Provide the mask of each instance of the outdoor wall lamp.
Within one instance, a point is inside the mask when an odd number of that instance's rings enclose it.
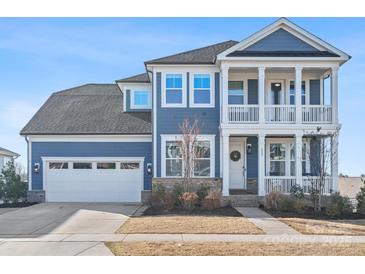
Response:
[[[251,154],[252,152],[252,144],[247,144],[247,154]]]
[[[152,164],[151,163],[147,163],[147,171],[148,175],[152,175]]]
[[[40,169],[40,164],[39,163],[35,163],[33,167],[33,169],[35,173],[39,173]]]

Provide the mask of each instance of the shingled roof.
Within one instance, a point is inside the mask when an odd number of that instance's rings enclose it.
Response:
[[[150,81],[149,77],[147,73],[143,73],[139,74],[129,77],[118,80],[116,82],[136,83],[150,83]]]
[[[87,84],[81,86],[54,93],[50,97],[22,130],[21,135],[77,135],[88,134],[113,135],[151,134],[151,112],[126,113],[122,111],[123,101],[123,96],[116,84]]]
[[[13,157],[16,157],[21,156],[19,154],[9,150],[2,147],[0,147],[0,155],[5,155]]]
[[[220,53],[237,44],[237,41],[230,40],[223,42],[204,47],[184,52],[173,55],[152,60],[145,62],[145,64],[214,64],[216,56]]]

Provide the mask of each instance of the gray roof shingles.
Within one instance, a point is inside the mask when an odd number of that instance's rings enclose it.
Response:
[[[0,155],[3,154],[3,155],[7,155],[15,157],[21,156],[19,154],[9,150],[2,147],[0,147]]]
[[[85,85],[54,93],[50,97],[28,123],[21,131],[21,135],[85,135],[87,134],[114,135],[151,134],[151,112],[126,113],[122,111],[123,101],[123,96],[116,84],[88,84]]]
[[[134,83],[150,83],[150,81],[149,77],[147,73],[143,73],[129,77],[118,80],[116,82]]]

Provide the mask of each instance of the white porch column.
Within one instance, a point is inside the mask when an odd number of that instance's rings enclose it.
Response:
[[[302,141],[303,135],[301,134],[296,134],[295,137],[295,159],[296,167],[295,165],[296,183],[298,185],[303,186],[302,173]]]
[[[336,124],[338,123],[338,69],[337,67],[333,67],[331,70],[331,93],[332,111],[332,122]]]
[[[229,68],[227,67],[222,67],[221,71],[222,77],[222,103],[223,101],[222,110],[222,123],[228,123],[228,85],[229,77],[228,72]]]
[[[264,114],[265,98],[265,67],[259,67],[258,70],[258,96],[259,114],[259,123],[262,124],[265,122]]]
[[[297,124],[302,122],[302,113],[301,98],[301,94],[302,76],[302,67],[295,67],[295,98],[296,116],[296,122]]]
[[[332,136],[331,139],[331,149],[332,161],[331,165],[332,165],[331,171],[332,179],[332,189],[334,192],[338,192],[339,191],[338,184],[338,136]]]
[[[223,161],[222,166],[223,164],[223,175],[222,188],[222,192],[223,196],[229,196],[229,161],[230,163],[229,154],[229,134],[222,132],[222,136],[223,150],[222,148],[223,158],[222,156]]]
[[[265,185],[265,179],[264,181],[265,175],[265,135],[263,134],[259,134],[258,139],[258,195],[261,196],[265,196],[266,192]]]

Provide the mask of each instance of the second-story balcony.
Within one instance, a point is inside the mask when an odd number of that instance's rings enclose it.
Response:
[[[264,105],[264,122],[269,124],[272,123],[283,123],[285,124],[296,123],[296,106],[290,105]],[[259,117],[260,113],[258,105],[228,105],[228,123],[257,123],[260,121]],[[301,111],[298,113],[301,113],[301,123],[326,123],[324,124],[332,123],[332,106],[320,105],[307,105],[305,106],[300,106]]]

